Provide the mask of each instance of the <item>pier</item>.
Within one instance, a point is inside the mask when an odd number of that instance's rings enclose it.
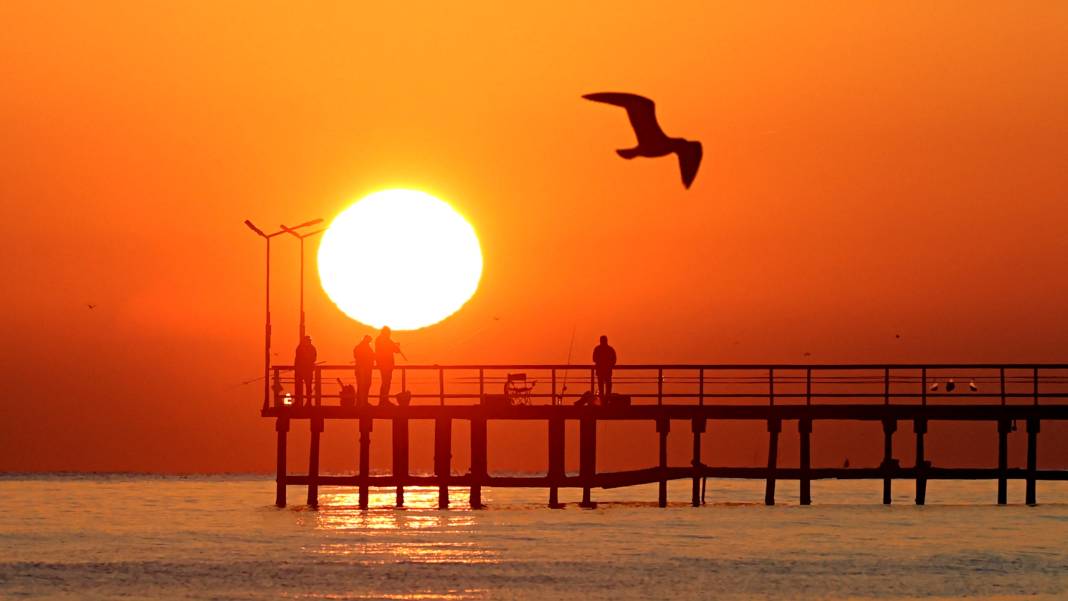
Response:
[[[667,481],[679,479],[692,480],[690,503],[696,507],[705,503],[707,477],[756,479],[765,481],[764,504],[775,505],[778,480],[799,481],[801,505],[812,504],[811,481],[821,479],[867,479],[883,481],[882,503],[890,505],[894,480],[912,481],[917,505],[925,504],[928,480],[989,480],[996,485],[996,503],[1008,504],[1007,480],[1025,480],[1025,504],[1037,504],[1037,481],[1068,480],[1068,470],[1038,468],[1038,439],[1044,423],[1068,420],[1068,364],[722,365],[618,365],[614,379],[619,405],[575,406],[583,391],[596,389],[591,365],[408,365],[396,367],[393,392],[410,391],[410,404],[403,406],[360,406],[344,403],[336,379],[353,382],[352,365],[316,365],[313,399],[302,399],[293,387],[293,366],[273,366],[271,392],[264,399],[261,415],[274,420],[277,435],[276,506],[287,505],[287,486],[307,486],[307,505],[317,506],[320,485],[358,487],[360,508],[367,508],[370,487],[395,488],[397,506],[403,506],[405,486],[438,487],[438,507],[449,507],[449,487],[468,487],[470,506],[481,508],[483,487],[546,488],[549,507],[559,507],[560,488],[581,489],[583,507],[594,506],[594,490],[657,483],[659,507],[668,505]],[[487,423],[493,420],[538,421],[548,424],[547,473],[533,476],[495,476],[488,472]],[[817,422],[876,422],[882,429],[883,462],[875,467],[811,467],[811,447]],[[997,441],[997,466],[979,468],[935,466],[925,456],[928,427],[932,422],[982,422],[990,425],[990,442]],[[647,422],[660,441],[655,464],[641,470],[597,472],[597,423],[608,421]],[[768,452],[765,466],[732,466],[703,464],[701,450],[704,437],[716,436],[717,424],[740,421],[766,425]],[[330,421],[358,422],[359,456],[352,475],[320,475],[319,441]],[[434,474],[409,474],[409,423],[415,419],[434,422]],[[295,427],[310,428],[307,474],[288,475],[287,434]],[[370,439],[388,423],[392,436],[392,474],[370,474]],[[467,474],[452,474],[452,430],[455,421],[469,422],[471,468]],[[800,466],[795,469],[778,466],[779,437],[784,427],[798,429]],[[579,425],[579,469],[576,475],[565,471],[565,425],[569,420]],[[668,464],[668,436],[692,436],[692,456],[688,466]],[[1008,465],[1009,436],[1026,436],[1026,461],[1024,466]],[[895,435],[915,445],[915,463],[904,467],[894,456]]]

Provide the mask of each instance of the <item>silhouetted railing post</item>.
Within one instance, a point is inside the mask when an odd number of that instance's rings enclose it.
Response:
[[[926,407],[927,401],[927,393],[928,389],[927,382],[927,369],[922,367],[921,374],[921,405]]]
[[[702,468],[703,466],[701,459],[701,443],[702,435],[706,428],[706,419],[702,417],[691,419],[691,428],[693,436],[693,444],[692,465],[693,469],[691,505],[695,507],[700,506],[700,485],[703,472]]]
[[[580,418],[580,479],[582,483],[582,500],[579,506],[592,508],[591,491],[596,471],[596,420],[590,412],[592,408],[587,408],[587,413]]]
[[[810,437],[812,429],[812,421],[808,418],[803,418],[798,421],[798,427],[800,439],[800,505],[811,505],[810,466]]]
[[[322,372],[321,367],[315,366],[315,374],[314,403],[316,407],[322,407]]]
[[[308,474],[307,505],[311,507],[318,507],[319,463],[320,435],[324,428],[324,421],[322,417],[311,417],[310,422],[311,431],[310,436],[309,469]]]
[[[926,493],[926,472],[928,463],[925,459],[925,453],[924,436],[927,431],[927,420],[924,418],[916,418],[914,421],[914,431],[916,438],[916,487],[915,504],[924,506]]]
[[[444,371],[443,367],[438,369],[439,391],[439,404],[443,406],[445,405],[445,386]]]
[[[392,472],[396,483],[395,494],[396,507],[403,507],[405,502],[404,483],[408,476],[409,450],[409,431],[407,418],[394,416],[392,420]]]
[[[550,481],[549,500],[549,508],[560,508],[558,493],[558,486],[566,478],[565,459],[565,421],[559,417],[551,417],[548,421],[548,436],[549,440],[548,455],[548,476]]]
[[[999,368],[1000,392],[1000,397],[1001,405],[1006,405],[1006,389],[1005,372],[1005,368]]]
[[[360,449],[359,462],[359,505],[360,509],[368,509],[369,504],[370,452],[370,439],[373,426],[373,419],[368,416],[361,416],[359,420],[360,439],[359,440]]]
[[[887,367],[884,371],[884,405],[890,405],[890,369]]]
[[[471,476],[470,505],[474,510],[483,508],[481,496],[482,486],[487,476],[487,419],[481,415],[471,418]]]
[[[700,367],[699,372],[699,405],[703,406],[705,399],[705,369]]]
[[[774,369],[768,369],[768,376],[769,382],[768,387],[769,405],[774,406],[775,402],[775,388],[774,373]]]
[[[557,386],[557,382],[556,369],[552,367],[551,372],[551,383],[550,404],[555,405],[559,404],[556,393]]]
[[[776,472],[777,466],[777,459],[778,437],[781,430],[781,420],[778,418],[770,418],[767,423],[767,427],[769,434],[768,468],[766,485],[765,500],[765,504],[770,506],[775,504]]]
[[[883,419],[884,441],[884,455],[881,467],[884,475],[883,484],[883,504],[891,505],[892,499],[892,478],[896,470],[895,461],[893,458],[893,434],[896,432],[897,424],[896,420],[890,419]]]
[[[281,508],[286,506],[287,454],[287,434],[289,430],[289,417],[277,417],[276,422],[277,443],[276,462],[276,506]]]
[[[485,380],[484,369],[480,368],[478,371],[479,385],[479,402],[481,403],[485,395]]]
[[[1008,446],[1007,441],[1008,435],[1011,430],[1011,420],[1001,418],[998,422],[998,486],[997,501],[999,505],[1005,505],[1007,502],[1007,480],[1008,458]]]
[[[807,367],[806,372],[806,389],[805,393],[806,397],[806,405],[810,406],[812,399],[812,369]]]
[[[439,480],[438,509],[446,509],[449,505],[448,481],[451,475],[451,419],[447,417],[436,417],[435,422],[435,444],[434,465],[435,473]]]
[[[659,457],[658,472],[659,476],[658,489],[658,505],[661,507],[667,507],[667,439],[670,429],[670,421],[666,418],[658,418],[655,426],[659,436]]]
[[[1036,483],[1037,461],[1037,436],[1040,430],[1040,422],[1038,418],[1027,418],[1027,456],[1026,500],[1026,504],[1030,506],[1036,505]]]
[[[657,374],[657,405],[659,406],[663,404],[663,386],[664,382],[663,375],[663,369],[658,367]]]

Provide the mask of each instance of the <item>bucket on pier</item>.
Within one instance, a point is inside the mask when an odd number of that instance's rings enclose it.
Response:
[[[340,378],[336,378],[340,388],[339,393],[341,407],[354,407],[356,402],[356,392],[354,387],[350,384],[345,384]]]

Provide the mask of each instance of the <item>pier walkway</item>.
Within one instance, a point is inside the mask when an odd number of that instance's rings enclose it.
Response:
[[[613,406],[577,406],[573,403],[586,391],[595,389],[591,365],[411,365],[396,367],[394,391],[411,391],[409,406],[359,406],[343,403],[337,379],[353,384],[352,365],[316,365],[313,399],[295,398],[292,366],[274,366],[270,396],[264,399],[261,416],[274,419],[277,434],[276,505],[286,506],[288,485],[307,486],[307,505],[317,506],[319,485],[358,486],[360,507],[367,508],[370,487],[395,487],[397,506],[403,506],[405,486],[437,486],[441,509],[449,506],[449,487],[469,487],[471,507],[480,508],[482,487],[535,487],[548,489],[548,505],[559,508],[559,488],[582,488],[582,506],[593,506],[592,489],[658,483],[658,505],[666,506],[668,480],[692,479],[691,504],[697,506],[704,502],[706,477],[764,479],[766,504],[774,505],[777,480],[799,480],[801,504],[812,503],[810,481],[824,478],[883,480],[883,503],[890,504],[893,479],[907,479],[915,482],[915,503],[925,504],[927,481],[941,479],[988,479],[997,482],[997,504],[1007,504],[1007,480],[1025,480],[1025,503],[1035,505],[1038,480],[1068,480],[1068,470],[1038,469],[1038,437],[1044,423],[1068,420],[1068,364],[1022,364],[676,365],[620,365],[613,380],[623,403]],[[548,472],[542,476],[516,477],[494,476],[488,472],[487,423],[492,420],[540,420],[548,425]],[[817,421],[879,422],[883,430],[883,462],[877,467],[811,468],[812,425]],[[997,435],[997,466],[988,468],[936,467],[925,459],[925,441],[930,421],[990,423],[992,440]],[[596,471],[598,421],[649,421],[659,436],[658,462],[650,468],[608,473]],[[754,421],[767,425],[767,465],[751,467],[705,465],[701,458],[702,439],[721,421]],[[352,476],[326,476],[319,473],[319,440],[329,420],[357,420],[360,432],[358,469]],[[434,421],[434,475],[409,474],[409,421]],[[287,474],[287,434],[296,422],[309,422],[310,440],[307,475]],[[392,434],[392,474],[370,474],[370,439],[376,422],[390,422]],[[470,422],[471,469],[463,476],[451,473],[452,425],[457,420]],[[670,466],[666,444],[674,422],[685,422],[681,433],[693,436],[690,465]],[[779,437],[785,422],[799,431],[799,468],[778,466]],[[579,472],[568,475],[564,465],[565,424],[569,419],[579,424]],[[894,436],[901,421],[912,431],[915,448],[915,464],[903,467],[894,456]],[[1008,437],[1018,430],[1027,437],[1026,466],[1008,466]]]

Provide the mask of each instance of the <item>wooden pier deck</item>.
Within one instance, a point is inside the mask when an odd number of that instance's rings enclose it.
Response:
[[[1007,480],[1025,480],[1025,503],[1037,504],[1036,483],[1043,480],[1068,480],[1068,470],[1038,470],[1038,439],[1042,423],[1068,420],[1068,364],[796,365],[630,365],[616,367],[616,391],[631,397],[631,406],[574,406],[579,394],[566,389],[569,380],[579,390],[592,388],[591,366],[545,365],[398,366],[395,391],[411,389],[413,403],[407,406],[342,406],[336,387],[323,385],[340,377],[352,382],[352,365],[317,365],[313,398],[306,404],[286,390],[292,383],[292,366],[274,366],[273,399],[265,398],[261,416],[274,419],[277,433],[276,505],[286,506],[288,485],[307,486],[307,505],[317,506],[319,485],[358,486],[360,507],[367,508],[370,487],[395,487],[397,505],[403,505],[405,486],[438,486],[440,508],[449,506],[449,486],[470,488],[470,506],[480,508],[482,487],[531,487],[548,489],[548,506],[558,507],[560,488],[581,488],[583,506],[594,505],[592,490],[657,483],[659,506],[667,506],[667,481],[681,479],[692,480],[691,505],[698,506],[704,502],[704,480],[709,477],[765,480],[765,504],[774,505],[778,480],[798,480],[802,505],[812,503],[810,481],[829,478],[883,480],[883,504],[891,503],[892,480],[913,480],[916,504],[924,504],[928,480],[988,479],[997,483],[996,503],[1007,504]],[[487,423],[494,420],[542,421],[548,425],[548,472],[542,476],[495,476],[488,473]],[[812,425],[817,421],[876,422],[883,426],[883,462],[877,467],[811,468]],[[924,456],[929,422],[988,422],[999,449],[996,468],[935,467]],[[646,469],[599,473],[596,468],[598,421],[643,421],[654,425],[659,439],[658,463]],[[718,466],[701,463],[702,438],[721,421],[759,422],[767,427],[767,464],[760,466]],[[319,440],[328,420],[353,420],[359,423],[359,467],[353,476],[319,475]],[[409,475],[409,425],[412,420],[434,421],[434,475]],[[311,432],[307,475],[287,474],[287,435],[293,425],[307,420]],[[370,440],[377,422],[389,422],[392,433],[392,475],[370,474]],[[471,470],[462,476],[451,473],[452,425],[459,420],[470,424]],[[673,422],[687,423],[677,435],[691,435],[693,448],[690,465],[669,466],[666,446]],[[785,422],[799,432],[800,467],[786,468],[778,466],[779,437]],[[489,392],[507,380],[507,374],[521,372],[539,381],[522,399]],[[569,476],[564,465],[565,425],[569,420],[579,425],[579,472]],[[894,456],[894,437],[900,423],[910,428],[915,448],[915,464],[903,467]],[[1008,439],[1018,429],[1027,436],[1026,466],[1008,466]]]

